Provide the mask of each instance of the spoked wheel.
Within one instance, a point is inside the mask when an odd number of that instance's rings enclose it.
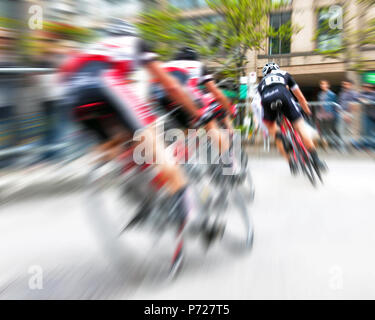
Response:
[[[253,244],[254,231],[251,217],[248,210],[248,206],[241,193],[234,190],[233,191],[222,189],[217,189],[219,191],[212,195],[209,209],[210,215],[219,220],[225,227],[222,236],[221,241],[228,250],[233,253],[242,253],[251,249]]]
[[[317,185],[315,176],[314,169],[311,162],[309,157],[305,152],[300,146],[297,141],[294,140],[294,142],[297,147],[297,149],[295,150],[301,172],[308,178],[311,184],[315,187]]]
[[[253,245],[254,234],[253,223],[248,209],[248,205],[241,193],[233,191],[227,200],[227,208],[224,204],[218,208],[219,212],[225,223],[225,229],[222,240],[223,243],[230,252],[237,253],[242,253],[251,249]]]
[[[253,223],[248,208],[248,204],[243,197],[242,193],[240,192],[230,184],[226,184],[224,176],[221,184],[216,177],[205,176],[197,185],[196,191],[202,205],[202,215],[206,216],[207,220],[213,223],[217,222],[217,224],[221,229],[218,236],[215,240],[220,240],[218,244],[225,246],[231,253],[241,253],[249,251],[252,247],[254,234]]]
[[[243,178],[239,186],[239,189],[242,194],[244,199],[246,203],[251,203],[254,201],[255,197],[255,187],[251,172],[248,163],[248,155],[243,153],[241,157],[241,169],[243,177]]]
[[[300,155],[300,165],[302,172],[306,175],[313,186],[316,187],[316,181],[314,173],[314,170],[311,163],[309,159],[308,160],[306,155],[303,160],[302,156],[303,157],[304,156]]]
[[[156,203],[147,219],[143,216],[138,216],[140,199],[137,194],[128,193],[130,189],[134,190],[141,185],[147,187],[146,180],[140,181],[135,181],[131,188],[118,171],[104,176],[99,171],[100,167],[91,172],[88,184],[86,203],[88,219],[105,253],[114,267],[119,273],[124,282],[138,282],[149,280],[155,281],[167,279],[172,271],[175,275],[182,264],[182,259],[178,264],[174,257],[177,248],[180,244],[181,239],[178,235],[177,228],[173,228],[163,221],[163,216]],[[139,194],[150,194],[141,190]],[[140,218],[134,220],[135,215]]]
[[[319,179],[322,184],[324,183],[322,175],[322,172],[320,168],[313,163],[311,164],[313,168],[315,171],[315,172]]]

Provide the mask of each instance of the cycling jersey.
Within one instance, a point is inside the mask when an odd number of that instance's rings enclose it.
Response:
[[[139,38],[127,36],[128,37],[112,37],[90,46],[86,50],[72,56],[61,68],[62,77],[66,85],[63,102],[68,107],[72,109],[77,119],[88,128],[95,131],[100,139],[107,139],[113,135],[115,121],[109,122],[108,117],[117,120],[117,129],[121,126],[133,133],[153,123],[156,119],[149,105],[138,96],[136,86],[129,80],[130,74],[140,66],[145,65],[156,59],[157,55],[151,52],[145,43]]]
[[[271,88],[275,86],[280,85],[285,87],[288,86],[290,90],[294,90],[298,88],[298,86],[296,82],[293,78],[288,72],[281,70],[272,70],[269,74],[264,77],[258,87],[258,92],[262,95],[265,90],[269,90]]]
[[[187,85],[196,87],[202,85],[207,82],[214,80],[213,74],[210,74],[206,66],[202,62],[193,60],[174,60],[164,64],[164,67],[173,71],[173,69],[179,69],[184,70],[188,73],[189,77]]]
[[[203,85],[207,82],[214,80],[213,75],[209,73],[207,68],[202,62],[193,60],[175,60],[168,62],[163,65],[163,69],[175,76],[188,91],[194,100],[202,107],[206,107],[214,101],[213,97],[210,93],[206,93],[198,87]],[[184,80],[182,75],[186,75]]]
[[[289,90],[293,90],[298,89],[298,85],[291,75],[285,71],[281,70],[272,70],[268,75],[263,78],[258,87],[258,96],[260,97],[264,113],[263,119],[270,122],[274,122],[276,119],[279,111],[271,108],[272,103],[278,100],[282,102],[281,112],[293,123],[302,117],[301,112],[294,98]]]
[[[60,70],[65,78],[79,71],[87,64],[93,61],[102,62],[108,64],[111,68],[116,70],[125,76],[134,71],[140,66],[142,66],[154,60],[158,57],[157,54],[153,53],[144,41],[136,37],[128,36],[122,37],[109,37],[102,41],[90,45],[84,50],[71,56],[66,63],[63,64]]]
[[[211,93],[205,92],[199,87],[207,82],[214,80],[213,76],[202,62],[194,60],[174,60],[163,64],[163,69],[177,79],[188,92],[197,105],[202,108],[206,108],[213,104],[216,100]],[[169,111],[175,108],[175,106],[166,94],[163,88],[155,82],[151,88],[153,97],[158,100],[161,105]],[[190,125],[190,116],[184,110],[180,109],[174,112],[174,116],[178,121],[181,126],[188,128]]]

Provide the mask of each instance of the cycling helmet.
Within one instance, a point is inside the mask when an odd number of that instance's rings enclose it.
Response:
[[[116,18],[112,18],[106,27],[106,31],[109,35],[114,36],[138,36],[138,33],[136,27],[132,24],[124,20]]]
[[[175,56],[175,60],[199,60],[199,56],[196,50],[190,47],[184,47],[180,49],[179,50]]]
[[[263,75],[264,76],[265,76],[273,70],[279,70],[280,68],[276,63],[272,62],[270,63],[268,63],[264,66],[262,71]]]

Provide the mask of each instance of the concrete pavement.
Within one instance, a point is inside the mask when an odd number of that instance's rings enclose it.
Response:
[[[330,170],[324,185],[314,189],[304,177],[294,178],[290,176],[287,164],[278,158],[253,159],[250,164],[256,185],[256,200],[251,209],[255,225],[255,239],[253,251],[249,255],[237,256],[224,251],[218,244],[206,255],[201,252],[190,252],[184,269],[177,280],[171,283],[150,282],[139,277],[134,270],[123,270],[128,276],[125,282],[113,269],[109,257],[102,251],[101,244],[86,217],[86,198],[82,188],[65,193],[27,198],[15,198],[0,207],[0,256],[5,258],[0,261],[0,299],[18,298],[33,299],[41,298],[78,299],[114,298],[119,299],[333,299],[360,299],[375,298],[375,260],[373,253],[375,242],[374,228],[375,162],[366,156],[342,160],[331,156],[327,159]],[[29,285],[33,275],[33,266],[39,266],[43,272],[43,290],[31,290]]]

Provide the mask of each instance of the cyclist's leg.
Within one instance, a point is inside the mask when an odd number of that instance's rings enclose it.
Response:
[[[226,134],[226,131],[220,130],[216,121],[214,120],[208,123],[205,127],[206,130],[209,135],[214,139],[215,143],[218,148],[218,155],[222,155],[229,150],[230,144],[230,139],[229,134]]]
[[[182,171],[177,165],[168,161],[165,152],[164,143],[160,138],[156,136],[156,131],[152,124],[156,121],[156,117],[152,113],[150,107],[141,99],[137,95],[135,90],[129,85],[124,85],[122,79],[116,77],[116,74],[107,73],[102,76],[102,92],[111,103],[123,124],[131,133],[142,132],[143,136],[147,137],[145,147],[152,150],[154,158],[160,160],[156,165],[160,170],[164,181],[166,181],[166,186],[171,195],[174,194],[186,186],[186,180]]]
[[[315,165],[322,169],[326,167],[325,166],[318,156],[315,145],[312,138],[309,134],[307,127],[303,118],[301,112],[293,98],[289,92],[285,96],[286,102],[284,105],[284,113],[292,123],[294,128],[299,134],[305,146],[311,155],[312,158]]]
[[[276,146],[281,155],[289,162],[290,158],[286,151],[285,150],[284,146],[283,137],[277,125],[276,121],[270,122],[272,121],[265,120],[264,123],[266,126],[270,135],[274,138]]]
[[[305,122],[303,118],[299,118],[292,123],[294,127],[301,137],[304,144],[306,148],[310,151],[315,149],[315,145],[312,139],[309,135]]]
[[[153,152],[153,158],[157,161],[156,165],[160,172],[160,176],[161,180],[166,182],[166,188],[171,196],[185,187],[187,184],[187,180],[185,176],[179,166],[168,157],[164,143],[161,138],[157,136],[157,131],[155,126],[151,126],[142,132],[142,136],[147,137],[144,141],[144,148],[152,148]]]
[[[229,116],[228,115],[223,119],[223,123],[226,129],[230,131],[228,132],[231,134],[233,134],[233,126]]]
[[[283,107],[282,109],[285,116],[287,117],[301,137],[305,146],[309,151],[315,149],[315,146],[311,137],[310,137],[301,112],[291,93],[287,90],[285,90],[283,100]]]
[[[123,146],[125,142],[129,141],[130,137],[127,133],[126,131],[122,132],[119,132],[115,134],[97,147],[95,151],[100,155],[100,160],[105,161],[105,162],[113,160],[119,156],[122,152],[123,150]]]
[[[277,149],[284,158],[289,162],[289,156],[285,150],[284,146],[283,137],[279,128],[276,121],[278,113],[278,110],[272,110],[271,106],[273,102],[282,97],[281,89],[277,88],[276,90],[272,90],[271,94],[266,94],[262,97],[263,113],[263,122],[267,128],[269,135],[273,137],[275,141]]]

